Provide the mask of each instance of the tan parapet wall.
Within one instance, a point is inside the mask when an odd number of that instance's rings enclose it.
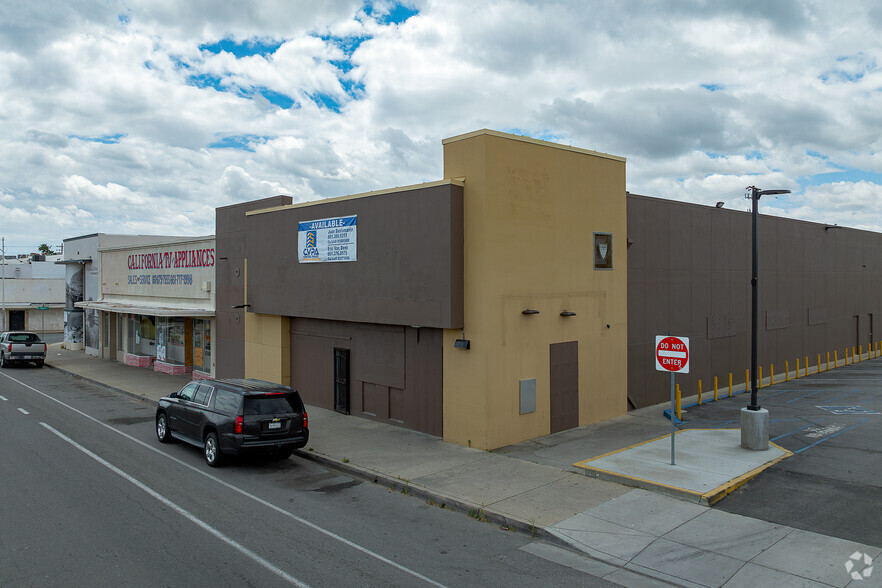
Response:
[[[454,349],[454,341],[463,336],[462,330],[445,330],[443,353],[444,439],[481,449],[490,449],[551,433],[550,344],[578,341],[578,426],[621,415],[627,412],[627,259],[625,162],[622,158],[491,131],[479,131],[444,141],[444,178],[464,178],[464,331],[471,344],[470,350]],[[595,270],[593,261],[594,232],[613,234],[613,270]],[[536,379],[536,411],[520,415],[520,380]],[[540,311],[533,315],[521,314],[527,308]],[[561,317],[561,311],[575,312],[575,316]]]
[[[285,385],[290,385],[290,359],[291,355],[290,344],[290,319],[286,317],[245,312],[244,316],[245,322],[245,377],[258,379]]]

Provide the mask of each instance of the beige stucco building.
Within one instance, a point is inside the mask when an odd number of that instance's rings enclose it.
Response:
[[[298,387],[307,403],[421,430],[461,445],[489,449],[624,414],[627,409],[627,272],[625,164],[624,158],[488,130],[484,130],[444,140],[444,180],[294,206],[286,196],[217,209],[219,376],[264,378]],[[327,251],[308,246],[327,239]]]

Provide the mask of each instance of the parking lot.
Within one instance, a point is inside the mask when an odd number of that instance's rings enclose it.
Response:
[[[882,413],[882,359],[874,359],[765,387],[758,391],[759,404],[770,412],[770,441],[793,452],[793,456],[773,466],[716,505],[722,510],[873,545],[882,545],[882,527],[878,523],[882,502]],[[739,410],[748,403],[748,396],[744,393],[683,410],[681,428],[739,428]]]

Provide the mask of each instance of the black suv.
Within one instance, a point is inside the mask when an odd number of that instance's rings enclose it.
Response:
[[[307,413],[298,392],[290,387],[253,379],[218,379],[189,382],[181,391],[159,399],[156,415],[156,431],[159,441],[165,443],[177,439],[203,448],[206,462],[214,468],[222,464],[225,455],[238,455],[258,453],[274,454],[281,458],[288,458],[294,450],[305,446],[309,436]]]

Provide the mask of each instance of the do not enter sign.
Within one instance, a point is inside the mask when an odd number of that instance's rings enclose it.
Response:
[[[689,339],[685,337],[665,336],[656,336],[656,347],[655,351],[656,367],[657,371],[666,371],[680,373],[689,373]]]

